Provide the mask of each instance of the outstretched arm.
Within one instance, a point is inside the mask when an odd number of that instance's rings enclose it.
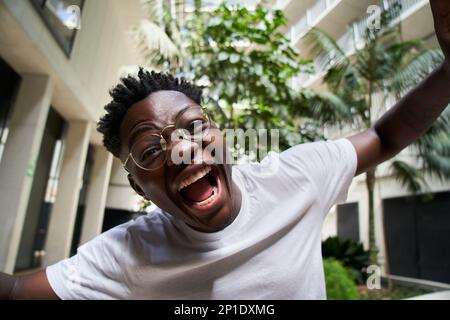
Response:
[[[46,299],[51,300],[59,299],[52,289],[48,281],[45,270],[41,271],[21,276],[13,276],[0,272],[0,300],[13,299],[38,299],[43,300]]]
[[[393,157],[425,133],[444,110],[450,102],[450,0],[429,0],[433,13],[436,34],[445,57],[444,63],[419,85],[405,96],[376,122],[374,127],[348,138],[354,146],[357,153],[358,163],[356,175],[361,173]]]

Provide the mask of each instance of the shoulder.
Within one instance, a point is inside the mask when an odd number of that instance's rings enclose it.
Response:
[[[309,186],[316,188],[319,184],[322,188],[334,176],[349,176],[353,177],[356,164],[356,152],[348,139],[343,138],[336,140],[325,140],[300,144],[287,149],[281,153],[271,152],[259,162],[240,164],[233,167],[233,170],[238,172],[237,177],[242,177],[245,185],[249,191],[262,188],[266,188],[273,192],[277,191],[290,193],[294,191],[309,189]]]
[[[99,240],[105,244],[112,243],[130,244],[149,234],[163,236],[166,229],[166,226],[169,222],[166,216],[163,214],[161,209],[158,208],[146,214],[110,229],[99,236]]]
[[[77,256],[81,258],[94,258],[96,259],[117,261],[118,265],[123,260],[129,258],[136,251],[137,247],[141,247],[142,243],[146,242],[150,245],[162,241],[165,236],[167,222],[165,216],[161,214],[161,210],[158,208],[153,211],[137,218],[116,226],[106,231],[82,245],[77,250]]]
[[[260,162],[244,163],[233,166],[233,170],[238,171],[236,175],[238,179],[242,178],[246,181],[251,180],[268,181],[275,180],[289,176],[295,175],[296,178],[303,174],[308,172],[308,167],[317,155],[323,152],[325,141],[321,141],[317,142],[314,142],[299,144],[289,148],[281,152],[269,152]]]

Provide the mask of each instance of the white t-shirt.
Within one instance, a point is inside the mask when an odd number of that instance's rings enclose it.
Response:
[[[236,165],[233,169],[233,179],[242,191],[242,206],[236,219],[226,229],[213,233],[201,233],[159,209],[137,219],[113,228],[80,247],[76,255],[48,267],[46,272],[51,286],[61,299],[326,299],[321,252],[321,227],[326,214],[335,203],[345,201],[348,189],[356,171],[357,161],[355,149],[348,139],[324,141],[295,146],[280,154],[271,153],[259,164]]]

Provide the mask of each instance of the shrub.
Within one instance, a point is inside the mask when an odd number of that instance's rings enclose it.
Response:
[[[324,266],[326,286],[327,296],[328,300],[354,300],[359,298],[359,296],[356,285],[350,272],[338,261],[332,258],[324,259]]]
[[[360,284],[364,283],[366,276],[366,269],[369,264],[369,252],[364,250],[363,245],[356,241],[349,239],[345,240],[341,240],[337,237],[328,237],[322,244],[322,254],[323,258],[333,258],[341,262],[344,266],[350,270],[354,279]]]

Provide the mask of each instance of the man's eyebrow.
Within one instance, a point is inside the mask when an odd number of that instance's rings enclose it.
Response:
[[[133,128],[130,133],[128,140],[128,147],[130,147],[131,143],[136,137],[139,134],[143,131],[155,130],[159,134],[160,132],[157,126],[150,122],[144,121],[139,121]],[[181,115],[188,109],[192,107],[199,107],[201,110],[201,106],[194,104],[189,104],[181,109],[177,114],[175,117],[175,123]]]
[[[141,132],[146,131],[153,130],[157,131],[159,129],[152,123],[148,122],[144,121],[145,122],[140,122],[133,127],[128,138],[128,146],[130,149],[131,144],[134,140]]]
[[[201,107],[197,105],[193,104],[195,105],[190,104],[184,107],[179,111],[175,117],[175,122],[178,121],[179,117],[188,109],[194,107],[199,107],[200,110],[201,108]]]

